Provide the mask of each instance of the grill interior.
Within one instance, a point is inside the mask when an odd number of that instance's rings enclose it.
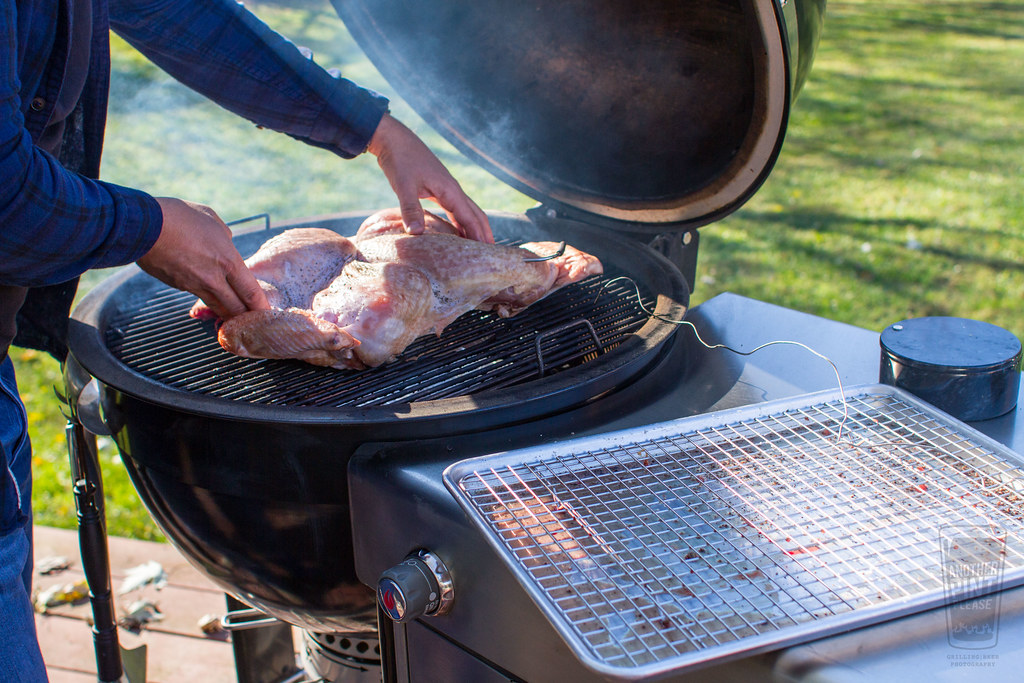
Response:
[[[509,320],[473,310],[450,325],[440,338],[428,335],[417,340],[396,360],[381,367],[360,371],[321,368],[298,361],[244,359],[228,353],[217,344],[214,325],[187,317],[195,297],[166,287],[136,294],[111,317],[105,332],[107,347],[121,362],[146,377],[176,389],[257,404],[332,407],[365,407],[441,399],[515,386],[593,360],[619,344],[650,319],[639,303],[632,281],[610,281],[620,274],[606,267],[606,274],[563,288]],[[644,307],[654,308],[650,294],[642,292]]]
[[[529,451],[464,461],[445,474],[448,486],[581,659],[603,672],[648,667],[660,671],[805,640],[937,605],[968,576],[974,596],[1024,581],[1024,474],[1017,456],[938,412],[889,391],[849,398],[847,421],[842,400],[684,421],[634,442],[627,435],[608,445],[595,439],[538,455]],[[977,566],[987,569],[983,578],[970,573]],[[960,539],[948,546],[939,537]]]

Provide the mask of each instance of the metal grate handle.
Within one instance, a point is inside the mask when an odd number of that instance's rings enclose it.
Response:
[[[604,348],[592,324],[586,319],[579,319],[572,322],[536,334],[535,341],[535,353],[538,366],[538,377],[544,377],[546,370],[542,348],[542,342],[546,339],[554,337],[566,331],[576,327],[584,327],[593,341],[599,355],[604,353]]]

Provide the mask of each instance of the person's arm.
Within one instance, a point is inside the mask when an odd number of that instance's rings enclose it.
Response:
[[[389,115],[385,115],[370,142],[368,151],[374,155],[399,200],[399,206],[406,229],[410,234],[421,234],[424,229],[424,213],[419,199],[431,199],[446,210],[451,223],[459,229],[463,236],[488,243],[494,242],[487,215],[465,193],[441,162],[413,132]]]
[[[196,294],[220,318],[225,320],[248,310],[256,310],[269,308],[266,296],[255,277],[245,265],[233,244],[231,229],[208,207],[173,198],[157,198],[163,217],[163,228],[155,244],[137,263],[145,271],[169,285]]]
[[[234,0],[110,0],[111,28],[172,77],[231,111],[255,123],[349,158],[362,154],[388,107],[388,99],[342,78],[335,78],[305,56],[294,44],[272,30]]]
[[[92,268],[116,266],[138,261],[141,267],[171,285],[185,288],[200,296],[217,312],[225,316],[253,308],[267,308],[265,296],[232,244],[229,229],[206,208],[174,200],[157,200],[143,192],[83,177],[66,170],[55,158],[36,147],[24,126],[17,63],[18,45],[12,39],[0,45],[0,244],[0,284],[32,287],[64,283]],[[13,2],[0,2],[0,35],[15,36]]]
[[[38,286],[62,283],[72,279],[90,268],[120,265],[132,262],[147,252],[157,240],[162,220],[159,204],[146,194],[111,184],[86,179],[64,169],[55,158],[36,148],[24,126],[17,62],[19,51],[17,40],[0,42],[0,285]],[[0,36],[17,36],[14,2],[2,2],[0,6]]]
[[[421,232],[423,220],[419,199],[431,198],[438,203],[466,236],[493,242],[487,216],[465,193],[436,156],[407,128],[388,115],[388,100],[343,78],[334,77],[308,58],[299,49],[233,0],[111,0],[111,25],[114,30],[173,77],[231,111],[255,123],[349,158],[368,150],[375,155],[399,200],[407,230]]]

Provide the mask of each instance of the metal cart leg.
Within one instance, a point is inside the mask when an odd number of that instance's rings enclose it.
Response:
[[[111,587],[110,566],[105,523],[102,482],[95,437],[76,421],[68,421],[66,432],[77,513],[80,549],[94,619],[93,634],[98,680],[104,683],[120,681],[123,673]]]

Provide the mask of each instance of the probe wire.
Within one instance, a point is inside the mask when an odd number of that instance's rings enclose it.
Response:
[[[840,373],[837,366],[830,358],[801,342],[790,340],[774,340],[763,343],[748,351],[739,350],[720,343],[710,344],[701,337],[696,327],[692,322],[685,320],[674,320],[647,308],[643,301],[638,284],[631,278],[627,276],[619,276],[606,281],[599,290],[594,300],[601,295],[606,287],[615,282],[621,280],[628,281],[634,287],[638,304],[643,311],[652,317],[667,323],[691,328],[698,342],[709,350],[723,349],[741,356],[749,356],[767,347],[778,345],[789,345],[796,346],[805,350],[828,363],[831,367],[836,377],[843,408],[843,419],[838,425],[836,438],[837,442],[841,440],[844,428],[849,418],[848,404]]]

